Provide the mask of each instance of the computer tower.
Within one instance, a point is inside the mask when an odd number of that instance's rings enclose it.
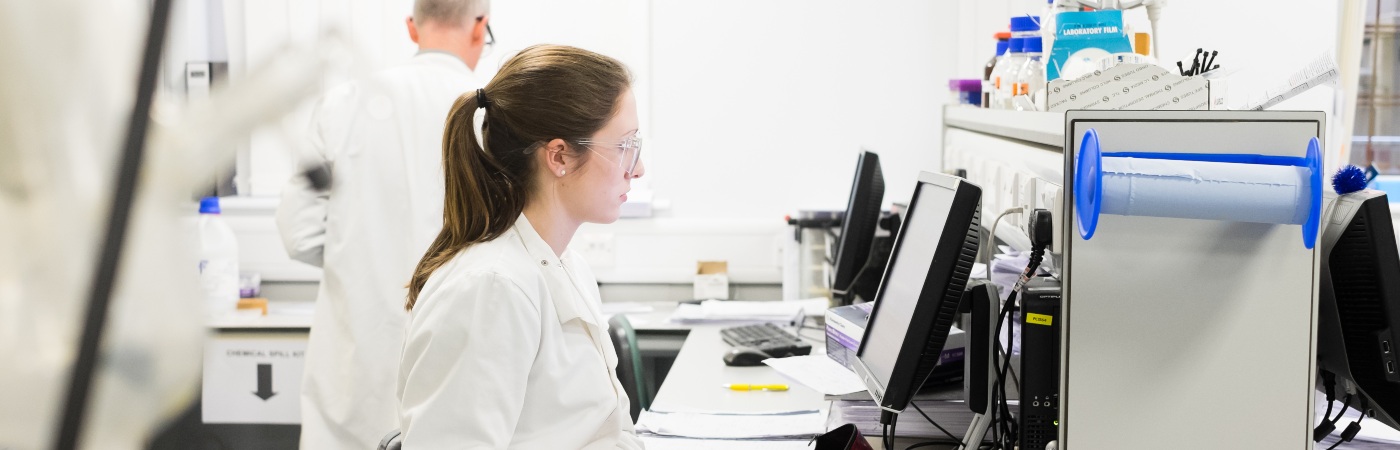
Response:
[[[1049,443],[1057,440],[1059,408],[1061,290],[1059,281],[1046,277],[1032,278],[1024,287],[1020,295],[1021,310],[1021,399],[1019,404],[1021,423],[1020,450],[1044,450]]]

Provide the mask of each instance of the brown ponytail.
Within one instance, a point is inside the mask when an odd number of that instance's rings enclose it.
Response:
[[[471,245],[496,239],[512,227],[534,191],[535,167],[534,151],[554,138],[572,142],[593,136],[618,110],[618,99],[630,85],[631,75],[620,62],[599,54],[568,46],[540,45],[527,48],[506,62],[497,74],[483,89],[466,93],[457,99],[447,117],[443,140],[443,160],[446,192],[442,230],[419,262],[408,286],[406,309],[412,309],[429,276],[437,269]],[[484,102],[478,92],[484,93],[485,105],[480,146],[475,129],[475,115]],[[579,158],[586,158],[588,153],[578,148],[571,148]]]

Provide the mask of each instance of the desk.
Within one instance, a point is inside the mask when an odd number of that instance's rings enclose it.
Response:
[[[652,403],[651,409],[660,412],[714,412],[757,413],[802,410],[826,410],[829,405],[822,394],[786,378],[769,366],[733,367],[724,365],[722,355],[732,347],[722,341],[720,330],[725,326],[701,325],[692,327],[669,373]],[[725,383],[776,384],[788,384],[791,390],[784,392],[741,392],[724,389],[720,386]],[[899,449],[925,440],[900,438],[895,442]],[[880,448],[881,443],[879,435],[866,437],[875,448]],[[952,449],[956,446],[936,447],[923,447],[932,450]],[[825,345],[814,343],[814,351],[820,351]],[[808,448],[805,441],[793,448]]]
[[[740,367],[725,366],[722,357],[731,347],[722,340],[720,333],[722,326],[701,325],[692,328],[670,372],[651,405],[652,410],[670,412],[717,412],[750,413],[803,410],[812,411],[823,409],[826,405],[823,394],[787,379],[768,366]],[[721,388],[727,383],[766,384],[789,384],[790,390],[782,392],[741,392]],[[815,350],[823,346],[814,342]]]

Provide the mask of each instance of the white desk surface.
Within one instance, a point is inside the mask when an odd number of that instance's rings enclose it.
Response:
[[[693,327],[670,371],[651,405],[651,410],[661,412],[709,412],[754,413],[800,410],[825,410],[829,403],[822,394],[784,377],[768,366],[734,367],[724,365],[722,355],[732,347],[722,341],[719,332],[725,326],[704,325]],[[788,384],[791,390],[783,392],[749,392],[731,391],[720,386],[726,383],[771,384]],[[926,439],[901,438],[895,442],[899,449]],[[881,448],[880,436],[865,436],[875,449]],[[957,446],[932,446],[930,450],[952,449]],[[818,334],[811,330],[803,330],[804,335],[814,337]],[[793,448],[809,448],[802,441]],[[814,350],[821,349],[822,345],[813,342]]]
[[[723,326],[701,325],[692,328],[671,369],[651,405],[651,410],[670,412],[713,412],[746,413],[822,409],[827,403],[821,393],[787,379],[769,366],[737,367],[726,366],[721,357],[732,348],[721,339],[720,332]],[[761,384],[787,384],[791,388],[787,391],[773,392],[761,391],[749,392],[728,390],[721,386],[728,383]],[[821,344],[813,343],[817,349]]]

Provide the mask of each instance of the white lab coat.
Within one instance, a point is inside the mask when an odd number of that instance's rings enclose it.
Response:
[[[595,278],[582,258],[568,251],[559,259],[522,214],[510,231],[489,242],[473,245],[435,271],[428,279],[412,312],[399,377],[400,421],[405,449],[492,448],[503,449],[641,449],[629,416],[629,400],[615,373],[617,357],[609,339]]]
[[[329,193],[316,192],[299,176],[284,189],[276,220],[287,251],[293,258],[324,268],[306,355],[302,392],[301,449],[373,449],[385,434],[397,428],[395,380],[408,315],[404,308],[407,284],[416,265],[441,228],[444,191],[441,145],[445,121],[452,104],[460,95],[480,86],[467,66],[452,54],[426,51],[401,64],[331,90],[316,107],[313,118],[311,161],[329,165],[334,181]]]

